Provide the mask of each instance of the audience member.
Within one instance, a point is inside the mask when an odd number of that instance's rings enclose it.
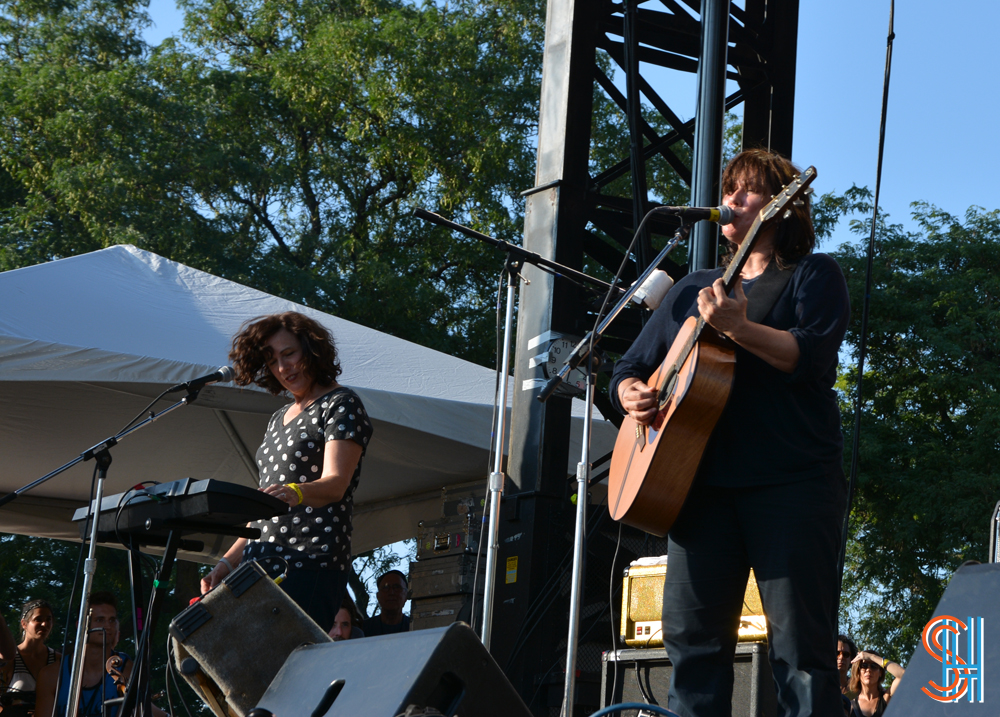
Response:
[[[407,599],[408,586],[406,577],[400,570],[389,570],[377,578],[377,591],[376,596],[381,611],[363,622],[364,634],[369,637],[374,636],[391,634],[410,631],[410,618],[401,611]]]
[[[345,596],[341,603],[341,607],[336,616],[334,624],[328,634],[335,641],[357,639],[365,636],[362,626],[362,618],[354,602],[350,596]]]
[[[119,696],[114,678],[107,670],[107,662],[116,655],[121,661],[121,672],[126,682],[131,674],[133,663],[126,653],[114,651],[120,637],[116,596],[109,592],[93,592],[89,598],[90,626],[84,650],[83,665],[78,717],[101,717],[104,702]],[[42,669],[38,677],[36,717],[62,717],[66,715],[71,681],[72,659],[62,659]],[[107,717],[117,717],[118,705],[107,708]],[[165,717],[166,713],[154,706],[153,713],[157,717]],[[58,681],[58,696],[55,690]]]
[[[16,650],[16,644],[12,635],[2,614],[0,614],[0,696],[4,693],[9,682],[13,661]],[[4,709],[0,707],[0,713]]]
[[[849,690],[857,695],[851,702],[851,717],[881,717],[892,695],[895,691],[905,671],[903,667],[872,651],[861,651],[853,658]],[[895,677],[889,690],[884,689],[881,683],[887,671]]]
[[[849,691],[848,682],[849,678],[848,674],[852,662],[858,653],[858,649],[852,639],[845,635],[838,635],[837,650],[837,665],[840,677],[841,692],[850,699],[854,699],[857,695]]]
[[[0,700],[4,717],[27,717],[34,712],[36,700],[36,680],[44,667],[55,662],[61,654],[45,645],[54,625],[53,610],[46,600],[37,599],[25,603],[22,608],[20,622],[22,642],[14,648],[8,660],[9,645],[5,645],[7,639],[0,639],[0,648],[6,663],[2,669],[3,675],[2,683],[8,687]],[[12,644],[13,639],[3,622],[2,631]]]
[[[0,668],[12,661],[15,653],[16,644],[12,635],[2,614],[0,614]]]

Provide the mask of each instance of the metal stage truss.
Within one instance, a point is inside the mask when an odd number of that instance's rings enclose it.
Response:
[[[527,192],[524,247],[556,262],[593,273],[617,271],[639,218],[652,206],[646,181],[650,171],[672,172],[691,188],[691,205],[718,206],[725,111],[742,109],[744,147],[763,146],[790,155],[792,139],[798,0],[745,0],[742,7],[727,0],[661,0],[625,4],[587,0],[548,0],[535,187]],[[546,354],[552,342],[582,337],[593,325],[598,301],[575,286],[525,265],[520,290],[509,460],[502,508],[491,651],[535,715],[557,714],[561,703],[570,585],[566,556],[571,553],[575,507],[568,500],[576,488],[574,476],[567,476],[570,401],[558,395],[544,404],[535,399],[546,378]],[[590,541],[580,628],[581,645],[575,714],[588,714],[596,705],[600,675],[599,648],[611,649],[612,622],[618,620],[622,565],[647,549],[661,549],[662,540],[649,545],[633,537],[611,567],[615,544],[606,525],[597,531],[606,537]],[[630,151],[604,166],[594,166],[592,122],[594,101],[612,102],[629,126]],[[668,258],[662,268],[676,280],[692,268],[714,267],[718,244],[717,225],[701,222],[692,236],[688,256]],[[694,73],[699,77],[695,119],[681,122],[663,88],[673,73]],[[657,219],[634,253],[622,279],[633,281],[677,227],[668,219]],[[600,347],[612,353],[624,351],[641,329],[637,311],[616,323]],[[609,611],[609,570],[618,579]],[[596,403],[606,416],[612,413],[606,397]]]

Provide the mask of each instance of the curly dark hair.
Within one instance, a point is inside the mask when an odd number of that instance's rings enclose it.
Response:
[[[239,332],[235,335],[229,356],[235,371],[235,384],[243,386],[253,383],[265,389],[273,395],[280,395],[284,390],[280,383],[273,375],[267,365],[271,352],[264,344],[281,329],[286,329],[298,338],[302,351],[302,371],[314,382],[323,386],[332,384],[341,372],[336,346],[331,333],[318,322],[298,312],[285,312],[262,316],[244,322]]]
[[[763,149],[749,149],[740,153],[730,161],[723,172],[721,189],[724,196],[741,188],[768,196],[776,195],[801,172],[788,159],[779,154]],[[811,215],[809,195],[803,194],[798,198],[802,202],[788,207],[791,212],[789,219],[778,219],[774,241],[775,256],[779,268],[784,269],[813,251],[816,241]],[[737,245],[729,244],[723,264],[728,265],[736,253]]]

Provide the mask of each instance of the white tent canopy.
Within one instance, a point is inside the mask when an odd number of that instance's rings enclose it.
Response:
[[[68,462],[104,438],[114,435],[163,388],[209,373],[226,362],[232,336],[247,318],[294,309],[317,319],[334,333],[344,371],[339,380],[359,392],[376,427],[355,500],[354,552],[414,536],[418,520],[438,517],[442,490],[486,485],[495,378],[491,370],[214,276],[130,246],[118,247],[0,274],[0,455],[0,495],[16,489]],[[113,451],[106,494],[118,493],[141,481],[212,478],[257,487],[253,457],[271,413],[286,401],[258,389],[215,385],[204,388],[195,404],[177,410],[123,440]],[[86,504],[94,465],[88,461],[74,467],[0,509],[1,531],[78,540],[78,527],[69,520],[73,510]],[[614,427],[598,417],[594,429],[594,453],[601,456],[614,444]],[[582,405],[575,406],[571,463],[579,459]],[[206,556],[217,556],[227,540],[206,545]]]

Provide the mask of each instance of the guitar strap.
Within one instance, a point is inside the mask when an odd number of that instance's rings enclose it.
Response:
[[[779,269],[776,261],[772,259],[752,288],[748,297],[747,318],[753,323],[762,323],[771,310],[786,286],[798,264],[790,264],[784,269]]]

